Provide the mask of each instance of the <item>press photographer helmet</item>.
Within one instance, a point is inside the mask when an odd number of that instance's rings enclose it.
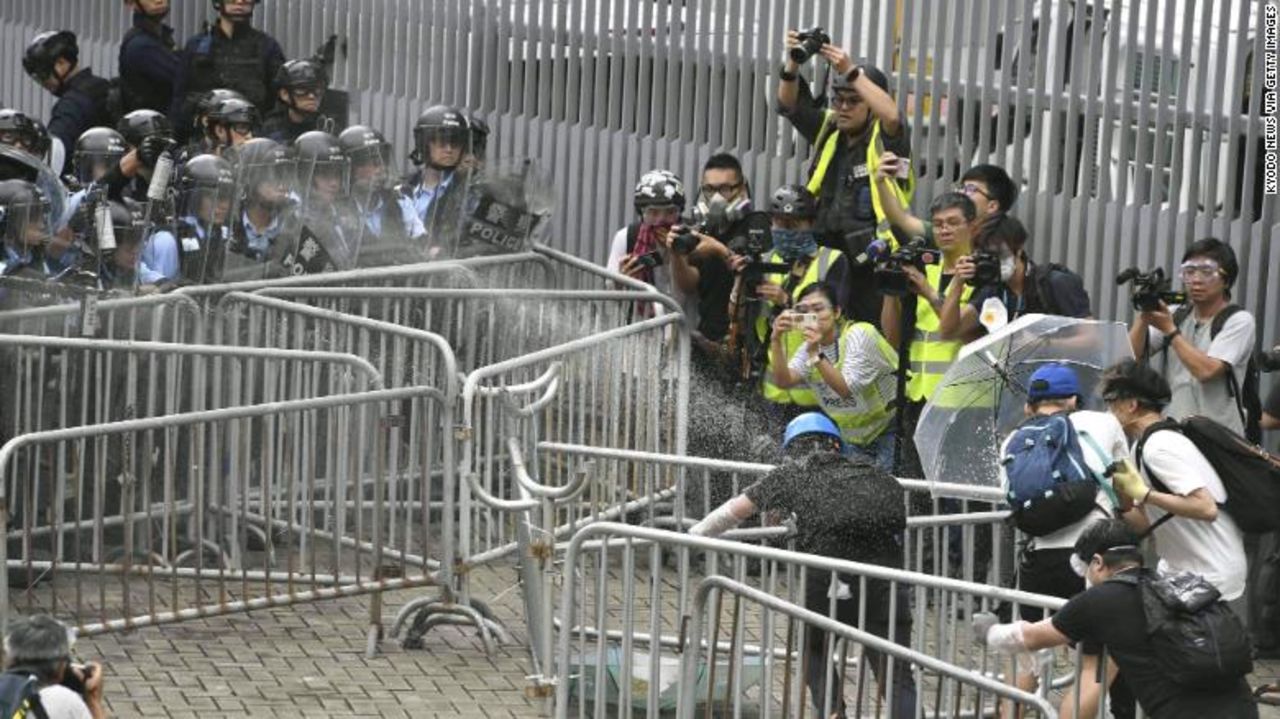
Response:
[[[0,144],[18,147],[37,157],[43,158],[51,146],[50,137],[43,123],[16,109],[0,109]]]
[[[656,169],[645,173],[640,179],[634,189],[633,200],[637,214],[642,214],[645,207],[674,206],[680,210],[684,209],[686,201],[685,187],[680,178],[670,171],[661,169]]]
[[[816,198],[804,185],[796,184],[788,184],[777,188],[770,199],[770,213],[775,216],[790,217],[801,219],[813,219],[817,217],[818,208]]]

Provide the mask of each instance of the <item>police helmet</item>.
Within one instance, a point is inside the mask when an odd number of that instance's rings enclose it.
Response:
[[[337,138],[330,134],[322,131],[309,131],[299,136],[294,142],[293,146],[297,159],[299,182],[305,192],[310,190],[314,178],[319,174],[329,172],[339,173],[345,189],[349,163]]]
[[[37,35],[28,43],[23,56],[23,66],[26,73],[38,82],[42,82],[53,74],[57,59],[65,58],[74,65],[78,62],[79,50],[76,35],[68,30],[43,32]]]
[[[843,440],[838,427],[830,418],[820,412],[808,412],[798,416],[789,422],[785,430],[782,444],[785,449],[796,439],[815,435],[822,436],[830,436],[842,444]]]
[[[801,219],[814,219],[817,215],[817,202],[815,197],[804,185],[796,184],[788,184],[780,187],[773,193],[770,203],[770,213],[775,216],[790,217]]]
[[[277,72],[274,81],[275,88],[293,90],[305,88],[321,90],[327,87],[328,79],[324,66],[320,63],[311,59],[296,59],[285,62]]]
[[[645,173],[640,179],[634,189],[633,200],[637,213],[642,213],[645,207],[664,206],[674,206],[681,210],[684,210],[686,199],[685,188],[680,178],[670,171],[660,169],[656,169]]]
[[[25,245],[26,229],[33,221],[44,227],[44,231],[47,237],[51,209],[47,196],[34,182],[17,179],[0,181],[0,240],[15,246]]]
[[[257,128],[260,120],[256,106],[248,100],[241,98],[227,98],[216,104],[207,114],[207,118],[210,123],[226,125],[241,123],[249,124],[252,128]]]
[[[99,170],[104,172],[119,161],[128,151],[125,139],[117,130],[106,127],[93,127],[82,133],[76,142],[73,158],[76,177],[84,186],[102,176]]]
[[[138,148],[145,139],[154,135],[161,135],[173,139],[173,127],[167,116],[159,112],[148,109],[139,109],[126,114],[117,125],[117,129],[129,146]]]
[[[0,109],[0,144],[20,147],[36,157],[42,157],[48,152],[51,142],[50,137],[43,123],[16,109]]]
[[[375,158],[386,165],[390,160],[390,145],[380,131],[368,126],[356,125],[345,129],[338,137],[339,144],[343,152],[352,164],[357,164],[364,160]]]
[[[428,108],[420,115],[414,126],[413,133],[415,144],[416,161],[429,161],[429,142],[440,141],[466,148],[470,138],[468,121],[462,110],[455,107],[437,105]]]
[[[472,154],[478,157],[483,157],[486,151],[488,138],[491,133],[490,127],[480,114],[475,112],[470,112],[467,119],[470,130],[470,141],[471,145],[470,150]]]
[[[186,192],[197,190],[231,191],[235,186],[235,177],[231,164],[223,158],[209,154],[203,154],[192,158],[184,165],[177,184],[179,191]]]
[[[146,228],[145,217],[140,204],[127,199],[122,202],[113,200],[109,202],[109,210],[114,237],[118,246],[136,244],[142,241]]]

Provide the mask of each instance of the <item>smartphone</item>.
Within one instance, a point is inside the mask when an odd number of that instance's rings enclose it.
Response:
[[[803,313],[796,315],[796,322],[802,327],[808,329],[812,328],[817,329],[819,322],[819,316],[815,313]]]
[[[896,159],[895,170],[895,177],[902,179],[907,179],[910,175],[911,162],[910,158],[904,157],[900,157]]]

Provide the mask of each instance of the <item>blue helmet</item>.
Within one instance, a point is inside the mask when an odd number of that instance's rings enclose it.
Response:
[[[797,417],[789,422],[786,428],[783,439],[783,448],[788,447],[795,438],[812,434],[825,434],[833,437],[843,445],[842,436],[836,424],[827,416],[818,412],[808,412]]]

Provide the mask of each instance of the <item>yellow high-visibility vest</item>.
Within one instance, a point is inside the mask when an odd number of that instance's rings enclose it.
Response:
[[[876,440],[890,425],[894,416],[892,394],[885,396],[881,393],[878,382],[872,382],[868,386],[854,389],[850,397],[833,400],[827,398],[821,393],[816,393],[823,410],[839,426],[844,442],[864,446]],[[836,357],[827,359],[838,369],[842,366],[844,348],[848,336],[855,331],[869,332],[876,341],[877,348],[890,368],[897,368],[898,355],[875,327],[867,322],[847,322],[840,332],[837,344]],[[810,386],[816,387],[826,383],[815,365],[807,373],[806,380]]]
[[[957,356],[964,343],[957,340],[943,340],[940,336],[940,318],[929,301],[923,296],[917,297],[916,324],[909,348],[910,374],[906,388],[907,398],[912,401],[926,401],[932,396],[938,384]],[[941,295],[942,268],[940,264],[925,266],[925,276],[930,286]],[[961,293],[961,303],[968,303],[974,288],[967,285]],[[952,281],[964,281],[954,277]]]
[[[876,172],[880,164],[880,155],[885,151],[880,132],[880,121],[873,118],[871,140],[867,146],[866,163],[876,224],[875,237],[886,242],[892,250],[897,248],[897,243],[888,220],[884,212],[880,196],[880,183],[875,181]],[[807,188],[817,198],[820,194],[822,185],[841,140],[841,134],[836,129],[832,120],[834,111],[825,110],[815,144],[818,149],[811,167]],[[896,180],[889,183],[903,208],[909,207],[914,191],[916,181],[914,167],[911,167],[905,188]]]
[[[799,406],[810,407],[819,405],[817,397],[811,390],[801,387],[789,390],[782,389],[773,384],[771,375],[772,353],[768,353],[762,381],[762,392],[765,399],[780,404],[793,404]],[[844,254],[838,250],[820,246],[817,255],[810,261],[801,279],[791,292],[792,298],[797,297],[810,285],[824,280],[833,264]],[[766,300],[762,302],[760,312],[756,320],[757,337],[763,342],[768,334],[770,318],[775,305]],[[803,342],[801,333],[789,332],[782,335],[786,358],[792,356]],[[779,285],[784,285],[786,273],[772,273],[764,276],[764,281]],[[769,263],[784,263],[782,258],[775,250],[765,261]]]

